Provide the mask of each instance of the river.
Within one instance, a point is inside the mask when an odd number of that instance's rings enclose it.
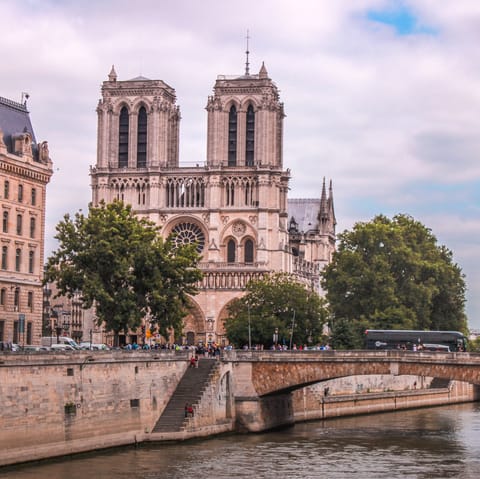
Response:
[[[234,434],[180,443],[167,443],[115,449],[51,461],[0,470],[0,479],[159,479],[288,478],[319,478],[330,479],[355,477],[360,479],[431,478],[449,478],[476,479],[480,477],[480,403],[467,404],[301,423],[287,429],[261,434],[238,435]]]

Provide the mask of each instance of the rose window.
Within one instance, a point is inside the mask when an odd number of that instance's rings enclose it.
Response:
[[[186,245],[191,244],[196,244],[197,253],[201,253],[203,251],[205,243],[205,236],[203,232],[199,226],[193,223],[185,222],[184,223],[180,223],[175,226],[172,231],[173,236],[173,240],[176,246]]]

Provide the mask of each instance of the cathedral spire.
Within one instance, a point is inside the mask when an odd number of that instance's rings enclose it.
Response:
[[[250,40],[249,34],[249,30],[247,30],[247,34],[246,39],[247,43],[246,44],[246,57],[245,72],[245,76],[249,76],[249,38]]]
[[[115,70],[114,66],[113,64],[110,72],[108,76],[109,81],[116,81],[117,79],[117,74]]]
[[[259,72],[259,78],[263,79],[268,78],[268,73],[266,68],[264,62],[262,62],[262,66]]]

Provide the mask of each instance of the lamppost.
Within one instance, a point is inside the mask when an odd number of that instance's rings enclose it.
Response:
[[[250,305],[251,304],[247,303],[248,313],[248,347],[250,351],[251,349],[251,322],[250,309]]]
[[[289,347],[290,351],[292,348],[293,334],[294,330],[295,320],[295,310],[293,310],[293,314],[291,328],[290,340]]]

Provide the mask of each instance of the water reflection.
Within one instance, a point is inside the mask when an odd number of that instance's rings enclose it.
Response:
[[[300,424],[286,430],[254,435],[231,435],[176,444],[158,444],[139,447],[118,449],[51,462],[0,471],[0,479],[83,479],[88,477],[105,479],[122,478],[134,479],[221,478],[330,478],[454,478],[475,479],[480,476],[480,404],[463,405],[338,419]]]

